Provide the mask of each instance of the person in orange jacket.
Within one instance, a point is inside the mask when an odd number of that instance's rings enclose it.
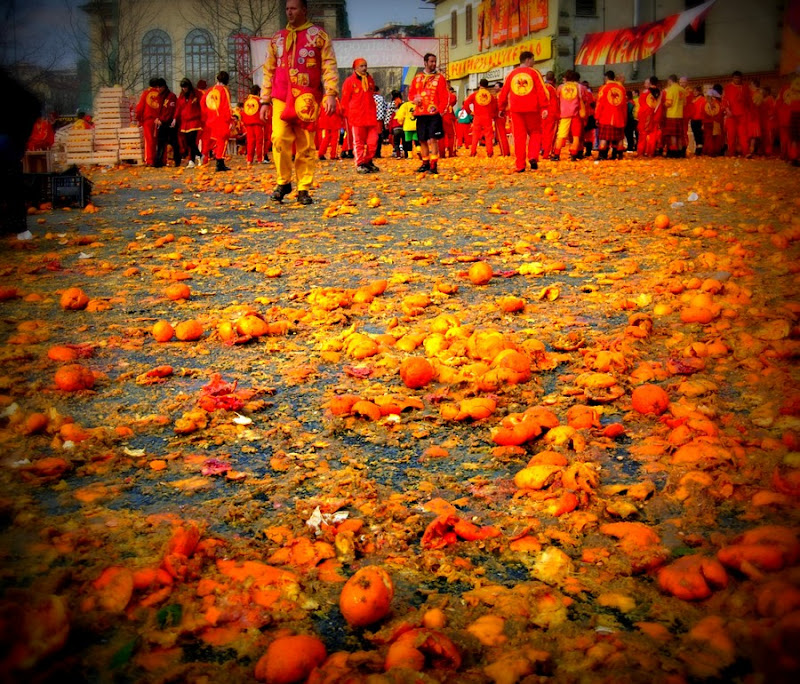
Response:
[[[374,79],[368,72],[367,60],[357,57],[352,64],[353,73],[343,82],[341,104],[346,115],[352,139],[357,173],[374,173],[380,171],[373,161],[376,153],[379,132],[377,122]]]
[[[528,163],[533,171],[537,169],[541,146],[542,120],[549,115],[548,106],[549,95],[540,73],[532,67],[534,56],[529,50],[520,53],[520,64],[507,76],[498,98],[499,111],[510,113],[514,143],[516,173],[524,172]]]

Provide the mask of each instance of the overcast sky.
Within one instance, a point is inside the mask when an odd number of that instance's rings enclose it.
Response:
[[[0,22],[2,34],[3,59],[9,61],[23,60],[43,64],[51,64],[55,59],[59,66],[70,67],[74,65],[75,60],[70,38],[73,33],[69,28],[71,14],[74,20],[83,20],[83,13],[76,9],[85,0],[0,0]],[[433,5],[420,0],[347,0],[348,17],[352,37],[358,37],[378,29],[388,23],[425,23],[433,20],[434,12]],[[16,38],[16,54],[14,50],[14,38]]]
[[[424,23],[434,20],[434,5],[420,0],[347,0],[348,16],[352,37],[360,37],[381,27],[388,23],[410,24],[415,23]]]

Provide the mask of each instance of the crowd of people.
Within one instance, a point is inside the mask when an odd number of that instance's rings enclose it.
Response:
[[[623,77],[607,70],[603,84],[594,89],[574,70],[565,71],[558,84],[552,71],[543,76],[533,65],[533,54],[522,51],[519,64],[501,83],[491,84],[485,79],[457,105],[457,94],[437,68],[436,55],[425,54],[422,71],[416,75],[405,93],[395,89],[385,100],[362,58],[356,59],[340,90],[332,42],[324,30],[308,21],[306,0],[286,0],[287,27],[271,38],[264,69],[263,89],[255,84],[244,102],[231,103],[228,72],[220,71],[213,86],[183,78],[178,95],[171,92],[164,78],[153,78],[137,103],[135,117],[143,131],[145,164],[155,167],[165,166],[169,149],[176,167],[186,158],[188,167],[207,165],[213,157],[218,172],[229,171],[225,161],[230,139],[246,154],[247,164],[268,162],[272,150],[278,183],[271,199],[280,203],[291,191],[294,175],[299,203],[308,204],[317,160],[353,158],[357,173],[376,173],[383,144],[389,144],[394,158],[418,158],[420,173],[438,174],[440,158],[457,156],[460,149],[471,156],[513,155],[516,172],[538,169],[539,160],[616,160],[631,152],[643,157],[685,157],[690,149],[695,155],[777,156],[797,166],[800,158],[800,75],[788,80],[776,94],[756,81],[745,82],[740,71],[733,72],[730,82],[690,86],[687,78],[671,75],[663,82],[651,75],[638,90],[626,88]],[[31,146],[53,144],[44,123],[31,138]]]

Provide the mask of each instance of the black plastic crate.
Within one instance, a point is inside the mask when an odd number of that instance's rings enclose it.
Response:
[[[53,179],[56,175],[52,173],[39,173],[37,174],[23,174],[23,190],[26,204],[37,207],[44,203],[51,202],[53,197]]]
[[[85,207],[89,199],[90,183],[87,179],[80,175],[57,175],[52,178],[52,202],[54,207],[62,207],[66,206],[79,207]]]

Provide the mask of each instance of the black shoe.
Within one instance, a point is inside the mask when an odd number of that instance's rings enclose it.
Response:
[[[365,164],[359,164],[356,168],[356,172],[359,174],[366,174],[371,173],[371,171],[369,167]]]
[[[533,170],[537,170],[538,168],[538,164],[537,160],[529,160],[530,168]]]
[[[432,164],[430,167],[430,173],[434,175],[438,175],[438,168],[437,164]]]
[[[319,157],[318,155],[318,160],[322,161],[327,159],[326,158],[325,155],[320,155]]]
[[[370,160],[366,165],[368,172],[372,173],[376,173],[380,172],[380,168],[376,166],[372,160]]]
[[[231,171],[230,167],[226,166],[224,160],[225,159],[217,159],[216,162],[216,172],[220,172]]]
[[[418,173],[422,173],[427,172],[431,170],[431,166],[429,162],[430,161],[424,161],[420,167],[416,169],[417,174]]]
[[[279,185],[276,187],[271,196],[272,201],[278,202],[282,202],[282,199],[291,192],[292,188],[291,183],[286,183],[288,184]]]
[[[307,190],[302,190],[297,192],[297,202],[302,205],[309,205],[313,203],[313,199],[310,196]]]
[[[560,156],[558,155],[551,155],[549,158],[550,161],[557,162],[560,160]]]

